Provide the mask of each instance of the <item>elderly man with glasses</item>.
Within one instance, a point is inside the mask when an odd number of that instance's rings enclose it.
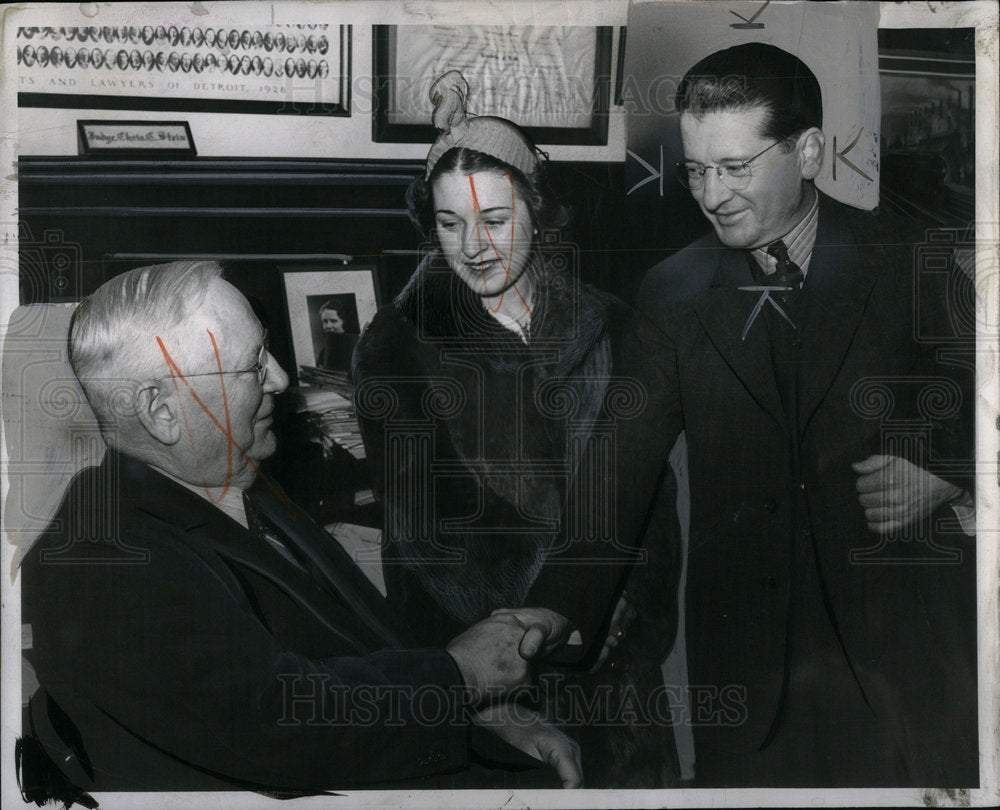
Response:
[[[260,463],[275,451],[274,407],[289,379],[267,348],[265,332],[246,300],[211,262],[180,262],[137,269],[112,279],[79,306],[70,327],[70,359],[109,446],[104,461],[76,476],[56,517],[22,563],[22,618],[33,638],[29,656],[40,683],[27,715],[25,752],[43,752],[77,790],[248,789],[286,794],[364,785],[440,787],[515,784],[578,786],[582,777],[576,744],[534,715],[495,702],[529,680],[528,659],[554,651],[568,634],[564,621],[544,610],[507,611],[481,621],[440,649],[407,649],[381,596],[345,551],[260,471]],[[527,778],[470,765],[470,744],[489,760],[537,766]],[[38,771],[25,763],[22,783],[35,790]],[[539,759],[553,766],[559,775],[538,771]],[[436,783],[420,779],[453,771]]]
[[[801,59],[770,45],[747,44],[710,54],[689,70],[675,96],[684,155],[677,172],[713,230],[649,271],[638,299],[652,323],[648,379],[661,379],[652,406],[662,408],[661,456],[684,429],[691,497],[686,589],[686,635],[698,786],[977,786],[975,579],[972,392],[973,344],[954,307],[974,301],[966,276],[947,267],[925,274],[915,260],[919,229],[836,202],[818,191],[813,183],[827,154],[819,82]]]

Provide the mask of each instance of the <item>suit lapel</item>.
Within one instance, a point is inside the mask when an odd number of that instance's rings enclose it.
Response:
[[[289,504],[296,515],[295,523],[309,524],[313,531],[322,533],[325,545],[343,571],[332,578],[325,575],[332,570],[336,575],[336,566],[331,561],[315,567],[309,563],[321,553],[303,554],[299,543],[294,550],[307,558],[308,570],[287,559],[265,540],[256,538],[234,520],[196,494],[137,460],[109,449],[104,462],[109,465],[116,456],[121,478],[121,493],[129,493],[134,507],[177,529],[197,554],[210,550],[224,559],[233,561],[275,583],[332,634],[339,637],[363,655],[371,650],[373,645],[402,646],[387,621],[388,611],[380,594],[367,580],[335,539],[326,534],[286,498],[279,503],[287,511]],[[351,582],[350,573],[354,569],[371,591],[365,591],[362,584]],[[266,514],[277,526],[282,525],[271,513],[275,510],[269,501]],[[383,613],[376,618],[375,611],[380,601]]]
[[[761,293],[739,288],[756,286],[745,251],[725,248],[716,241],[715,274],[709,288],[695,307],[699,320],[716,349],[761,408],[781,424],[785,424],[786,420],[775,381],[764,311],[759,312],[743,338],[742,334],[761,297]]]
[[[317,578],[309,571],[290,561],[263,539],[259,539],[223,513],[209,506],[215,514],[207,514],[207,521],[189,533],[197,538],[196,542],[214,550],[220,556],[260,575],[278,586],[330,633],[363,654],[369,652],[372,645],[369,633],[356,633],[357,616],[345,617],[344,607],[319,585]]]
[[[317,575],[332,592],[339,596],[360,621],[387,646],[398,648],[404,646],[393,628],[387,604],[384,599],[337,540],[320,527],[277,487],[259,481],[247,493],[255,506],[279,529],[297,557],[304,558]]]
[[[864,261],[862,250],[875,254],[878,246],[858,247],[857,238],[844,220],[853,214],[821,194],[817,236],[805,283],[806,297],[806,311],[803,335],[802,360],[799,365],[799,430],[804,433],[809,422],[843,364],[868,302],[874,285],[883,269],[877,260]]]

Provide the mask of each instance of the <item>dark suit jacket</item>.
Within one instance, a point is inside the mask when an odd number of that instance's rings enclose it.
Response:
[[[850,464],[877,452],[901,455],[951,481],[972,488],[972,377],[969,335],[955,329],[954,304],[972,301],[962,278],[915,263],[915,239],[883,219],[821,197],[817,237],[804,289],[805,309],[798,374],[797,431],[785,414],[774,378],[766,322],[756,321],[743,341],[740,335],[760,293],[737,289],[755,284],[745,251],[727,249],[711,233],[650,270],[638,300],[659,331],[647,354],[656,358],[643,373],[653,380],[664,429],[657,442],[672,442],[682,427],[688,436],[691,509],[686,625],[691,684],[745,689],[697,732],[732,751],[759,748],[778,713],[785,662],[794,547],[814,539],[829,608],[865,696],[877,715],[895,717],[906,729],[915,784],[977,785],[975,645],[975,546],[959,529],[949,510],[884,542],[866,528]],[[956,363],[945,362],[941,351],[953,352]]]
[[[334,540],[310,548],[292,545],[302,567],[190,491],[131,458],[109,451],[102,465],[77,475],[54,522],[25,558],[21,569],[23,621],[31,626],[34,641],[28,654],[42,686],[31,706],[32,720],[52,756],[84,790],[147,790],[233,788],[313,790],[385,782],[460,768],[467,763],[468,728],[455,698],[463,680],[452,658],[442,650],[400,650],[382,598]],[[259,498],[278,526],[309,522],[302,512],[264,490]]]

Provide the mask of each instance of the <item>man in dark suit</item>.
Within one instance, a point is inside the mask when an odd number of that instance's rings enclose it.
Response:
[[[962,274],[916,272],[914,230],[836,202],[813,187],[825,153],[820,85],[803,61],[771,45],[749,44],[714,53],[691,68],[676,92],[684,157],[677,169],[714,231],[653,268],[644,281],[639,303],[664,337],[649,370],[663,416],[660,454],[685,430],[692,505],[686,591],[686,631],[698,786],[978,786],[976,710],[975,555],[972,499],[972,350],[948,305],[966,296]]]
[[[579,752],[569,738],[519,709],[512,723],[504,704],[488,705],[528,679],[528,659],[555,649],[568,633],[565,622],[546,610],[507,611],[475,625],[441,649],[405,649],[379,593],[345,552],[257,469],[276,448],[271,425],[275,398],[289,379],[265,347],[264,332],[248,303],[211,262],[182,262],[138,269],[110,280],[77,308],[70,330],[70,359],[110,447],[102,464],[76,476],[54,521],[26,556],[21,569],[23,619],[33,640],[27,653],[41,685],[30,702],[25,733],[78,789],[91,790],[246,789],[283,792],[397,784],[459,770],[456,786],[501,785],[507,777],[470,768],[470,739],[481,734],[487,753],[524,767],[530,760],[484,731],[470,731],[470,718],[556,768],[565,785],[580,784]]]

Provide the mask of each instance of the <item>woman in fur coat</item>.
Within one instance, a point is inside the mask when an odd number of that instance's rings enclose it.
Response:
[[[357,410],[378,497],[385,509],[383,564],[388,595],[411,641],[438,646],[494,610],[527,606],[547,608],[567,618],[574,632],[558,663],[596,670],[588,677],[555,675],[556,692],[540,699],[552,718],[587,738],[584,763],[589,785],[631,783],[611,763],[638,754],[653,758],[658,775],[669,752],[670,730],[661,723],[643,743],[626,717],[615,731],[579,728],[596,720],[580,716],[598,683],[616,681],[617,696],[607,692],[609,713],[619,708],[624,677],[635,691],[649,694],[674,635],[677,562],[673,544],[661,544],[632,577],[637,591],[653,576],[658,596],[633,626],[647,648],[639,653],[618,642],[632,608],[618,601],[634,563],[645,558],[636,543],[643,523],[637,516],[622,535],[614,506],[631,516],[647,507],[657,481],[624,481],[613,469],[628,453],[614,453],[616,425],[640,418],[644,398],[640,383],[621,374],[632,328],[631,312],[618,299],[578,284],[565,247],[539,238],[566,223],[565,214],[546,191],[544,160],[516,126],[501,118],[464,116],[466,81],[455,71],[440,78],[431,90],[439,136],[428,154],[426,173],[409,190],[410,213],[436,243],[392,304],[380,310],[361,338],[354,359]]]

